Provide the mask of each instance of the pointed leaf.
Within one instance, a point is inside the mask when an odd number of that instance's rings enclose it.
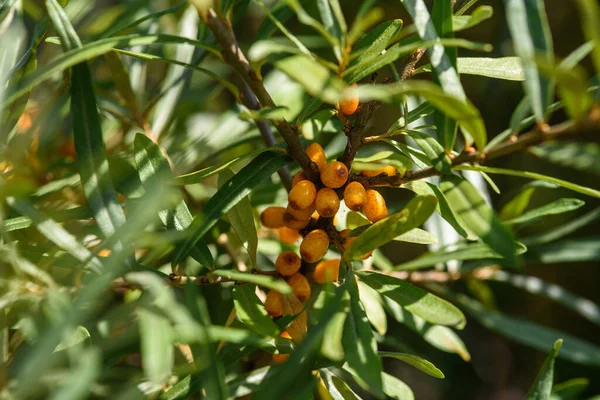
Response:
[[[373,289],[361,281],[358,281],[358,285],[360,298],[360,301],[370,322],[379,334],[383,336],[387,333],[387,317],[382,305],[382,301],[380,295]]]
[[[443,373],[434,365],[430,362],[418,356],[411,354],[404,353],[386,352],[379,352],[379,357],[385,357],[394,358],[405,362],[427,374],[433,377],[441,379],[445,377]]]
[[[409,386],[402,381],[395,377],[391,375],[384,372],[382,373],[383,387],[384,393],[393,399],[400,400],[414,400],[414,394]]]
[[[242,322],[255,332],[262,335],[270,337],[277,337],[280,331],[270,317],[259,298],[255,293],[255,286],[246,284],[247,285],[236,285],[233,290],[233,298],[236,311],[238,316]]]
[[[573,198],[562,198],[546,205],[526,212],[517,217],[504,222],[509,225],[528,223],[539,219],[548,215],[555,215],[575,210],[583,206],[585,202],[579,199]]]
[[[558,339],[554,344],[550,353],[530,390],[525,399],[528,400],[544,400],[550,398],[554,380],[554,363],[564,340]]]

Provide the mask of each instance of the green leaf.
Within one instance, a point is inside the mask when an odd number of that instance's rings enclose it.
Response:
[[[532,184],[527,184],[523,186],[518,194],[516,195],[508,202],[502,207],[499,213],[499,216],[503,221],[511,219],[516,218],[523,214],[527,208],[530,202],[531,198],[538,187],[545,187],[541,185],[533,184],[540,181],[533,181]],[[544,182],[540,182],[546,185],[548,185]]]
[[[386,352],[379,352],[379,357],[385,357],[394,358],[400,360],[409,364],[427,374],[433,377],[441,379],[445,378],[443,372],[441,371],[430,362],[418,356],[411,354],[404,353]]]
[[[212,198],[205,205],[203,214],[196,216],[189,228],[185,231],[189,233],[189,237],[178,249],[176,255],[173,261],[174,265],[178,264],[192,249],[199,240],[215,225],[219,218],[233,208],[236,204],[250,193],[252,189],[264,180],[268,179],[272,174],[284,166],[288,164],[291,160],[284,151],[271,150],[262,153],[246,166],[239,171],[233,178],[226,182]]]
[[[158,187],[173,177],[168,160],[159,146],[151,139],[144,134],[138,133],[134,140],[134,156],[140,181],[144,187]],[[170,230],[182,231],[189,227],[192,222],[193,218],[184,200],[180,200],[174,209],[164,209],[158,211],[158,215],[165,226]],[[206,244],[203,242],[196,243],[191,252],[192,257],[202,265],[208,268],[213,268],[214,262],[212,255]]]
[[[442,178],[440,188],[443,192],[448,200],[448,202],[454,213],[458,214],[471,231],[492,249],[504,257],[506,265],[511,266],[517,266],[516,249],[514,238],[510,231],[499,221],[494,212],[487,204],[477,189],[468,181],[457,176],[447,176]]]
[[[373,29],[360,40],[354,51],[359,51],[360,55],[357,59],[355,63],[359,64],[366,63],[382,54],[382,53],[400,32],[403,25],[403,21],[399,19],[389,21],[385,21]]]
[[[549,400],[575,400],[580,398],[581,393],[586,390],[590,383],[588,379],[584,378],[576,378],[554,385],[552,389],[552,393]]]
[[[538,123],[546,121],[546,108],[551,103],[553,95],[553,84],[547,79],[540,76],[535,60],[536,56],[540,56],[549,63],[553,63],[553,48],[552,39],[548,23],[543,0],[528,1],[524,0],[504,0],[508,25],[513,41],[515,52],[522,60],[525,76],[524,89],[531,103],[534,114]]]
[[[538,146],[532,147],[529,151],[541,158],[562,166],[573,168],[582,171],[600,175],[600,145],[596,143],[592,142],[560,141],[552,141]]]
[[[480,24],[482,22],[489,19],[493,16],[493,8],[490,6],[484,6],[486,5],[477,7],[470,15],[460,15],[460,9],[453,18],[453,22],[454,32],[465,30]]]
[[[544,400],[550,398],[554,379],[554,363],[564,340],[559,339],[553,344],[552,350],[538,374],[535,381],[529,391],[525,399],[528,400]]]
[[[90,338],[90,333],[85,327],[80,325],[81,326],[77,326],[73,332],[55,348],[54,352],[64,350],[69,348],[83,343]]]
[[[288,284],[272,276],[248,273],[231,270],[215,270],[210,273],[209,276],[219,276],[237,281],[250,283],[256,285],[275,290],[285,295],[291,294],[292,290]]]
[[[140,346],[144,372],[147,380],[156,385],[162,385],[170,377],[174,354],[171,335],[171,326],[168,319],[152,310],[142,309],[138,311],[140,334],[141,341]]]
[[[467,100],[460,100],[442,91],[439,87],[432,83],[424,81],[402,81],[404,82],[382,85],[365,85],[346,90],[359,94],[361,101],[378,100],[388,103],[401,105],[404,101],[404,97],[408,95],[420,95],[427,99],[432,105],[452,118],[458,121],[459,125],[471,135],[479,148],[484,149],[487,139],[487,135],[484,123],[478,110]]]
[[[491,260],[503,259],[503,256],[496,252],[484,243],[470,243],[453,250],[441,250],[424,254],[410,261],[395,266],[393,270],[398,270],[402,271],[420,269],[451,261],[460,261],[484,259],[493,259]],[[527,248],[521,244],[518,245],[516,254],[522,254],[526,252]]]
[[[592,59],[597,73],[600,72],[600,28],[597,23],[597,22],[600,17],[600,6],[593,0],[577,0],[576,3],[580,12],[582,26],[586,39],[594,43],[594,49],[592,55]]]
[[[600,260],[600,236],[592,236],[578,239],[566,240],[558,241],[537,246],[533,246],[529,248],[526,259],[548,264],[566,262],[579,262],[596,261]]]
[[[79,64],[73,64],[71,76],[71,113],[73,121],[74,141],[80,174],[85,196],[101,231],[107,237],[113,235],[125,222],[125,215],[118,201],[116,192],[110,177],[102,134],[102,130],[93,89],[90,71],[88,65],[84,62]],[[81,42],[67,18],[63,10],[55,0],[47,0],[46,5],[51,19],[61,38],[65,51],[81,52]],[[116,249],[121,247],[118,243]]]
[[[596,346],[566,333],[542,326],[536,323],[513,317],[494,311],[485,309],[480,303],[461,294],[451,294],[452,298],[456,299],[461,306],[484,326],[517,342],[545,352],[558,338],[562,338],[564,342],[559,357],[577,363],[596,367],[600,365],[600,348]],[[451,295],[448,291],[436,285],[443,293]]]
[[[414,400],[414,395],[410,387],[403,382],[397,378],[391,375],[384,372],[383,374],[382,372],[383,389],[386,395],[394,399],[401,400]]]
[[[457,59],[457,69],[460,74],[476,75],[499,79],[517,81],[523,81],[525,77],[520,57],[484,58],[486,57],[463,57]],[[429,64],[418,68],[414,73],[427,72],[431,72],[431,67]]]
[[[580,193],[593,197],[600,198],[600,191],[585,187],[569,182],[557,178],[551,177],[534,172],[510,170],[511,169],[496,168],[480,166],[455,166],[454,169],[459,170],[471,170],[480,171],[492,174],[496,174],[514,176],[525,178],[535,179],[555,184]]]
[[[319,372],[327,389],[334,400],[360,400],[360,398],[350,387],[346,382],[337,376],[327,369],[321,369]]]
[[[347,247],[344,253],[344,259],[351,260],[357,259],[375,249],[380,247],[400,235],[407,232],[416,227],[422,225],[433,212],[435,208],[436,198],[432,196],[419,196],[409,202],[409,204],[402,210],[377,222],[370,226]]]
[[[448,326],[453,326],[459,329],[465,328],[466,320],[462,312],[452,304],[430,293],[403,280],[386,275],[370,271],[357,271],[357,276],[365,283],[383,295],[388,297],[410,312],[418,316],[431,323]]]
[[[91,396],[92,388],[101,375],[102,371],[102,356],[100,350],[96,348],[87,348],[74,357],[73,364],[61,386],[48,397],[49,400],[75,400]]]
[[[529,223],[548,215],[555,215],[575,210],[583,206],[585,202],[579,199],[573,198],[562,198],[546,205],[532,210],[530,210],[517,217],[504,222],[504,223],[509,225]]]
[[[369,387],[374,394],[381,396],[382,390],[382,383],[381,379],[382,369],[381,361],[377,355],[377,345],[367,317],[363,308],[360,302],[360,297],[357,283],[352,273],[348,278],[348,291],[350,295],[350,311],[347,316],[345,322],[342,342],[344,350],[347,366],[354,376]]]
[[[499,271],[486,278],[494,281],[503,282],[524,290],[530,293],[536,294],[553,300],[579,314],[593,323],[600,325],[600,307],[590,300],[581,297],[571,292],[560,286],[546,282],[534,276],[518,275],[512,274],[505,271]]]
[[[387,333],[387,317],[383,308],[380,295],[372,288],[360,281],[358,281],[358,286],[360,298],[360,301],[370,322],[379,334],[383,336]]]
[[[400,176],[404,176],[405,172],[412,170],[413,164],[409,158],[400,153],[387,150],[386,151],[382,151],[367,157],[355,157],[352,164],[352,168],[359,171],[368,170],[377,170],[388,165],[394,166]]]
[[[233,298],[235,307],[237,314],[241,321],[254,331],[259,334],[270,337],[277,337],[279,334],[279,330],[265,309],[263,304],[255,293],[255,286],[251,285],[236,285],[233,290]]]
[[[256,257],[257,257],[258,238],[254,218],[253,210],[249,199],[246,197],[242,199],[230,210],[226,214],[237,236],[248,253],[252,264],[254,268],[258,268]],[[219,176],[219,187],[222,187],[223,184],[233,178],[235,175],[230,169],[224,169]]]
[[[438,239],[430,233],[426,231],[419,228],[415,228],[411,230],[394,238],[395,241],[399,241],[411,243],[422,244],[438,244]]]
[[[344,359],[344,353],[342,341],[343,333],[346,317],[348,315],[350,303],[350,298],[346,291],[343,296],[339,309],[331,318],[330,322],[327,324],[321,345],[321,354],[333,361],[340,361]],[[327,299],[331,299],[332,295],[331,290],[322,290],[314,306],[315,311],[320,311],[326,303]],[[316,312],[312,314],[319,318],[319,314]]]
[[[319,11],[321,19],[326,30],[331,36],[336,38],[340,43],[343,38],[343,29],[345,32],[346,28],[347,28],[342,14],[342,20],[337,19],[334,15],[330,6],[329,2],[326,0],[316,0],[317,6]],[[337,59],[341,59],[342,56],[341,51],[341,46],[338,45],[333,47],[334,52]]]
[[[444,148],[436,139],[425,133],[413,130],[407,130],[408,135],[412,137],[431,162],[435,169],[444,174],[447,174],[451,173],[452,161],[446,153]]]
[[[559,239],[572,233],[594,221],[600,218],[600,208],[597,208],[581,216],[561,225],[546,231],[538,235],[521,238],[521,240],[525,245],[532,246],[547,243]]]

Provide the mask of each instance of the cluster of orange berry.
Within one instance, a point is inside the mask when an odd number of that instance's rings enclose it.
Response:
[[[299,251],[300,255],[292,251],[286,251],[280,254],[276,261],[276,268],[280,276],[285,279],[298,299],[303,303],[311,296],[311,286],[308,279],[301,271],[304,261],[304,270],[308,270],[315,264],[312,274],[312,281],[321,284],[338,280],[340,259],[333,259],[321,261],[330,246],[330,238],[324,229],[319,228],[318,218],[334,218],[340,207],[341,198],[345,203],[347,208],[353,211],[362,211],[369,221],[375,222],[387,216],[388,212],[384,198],[376,190],[366,189],[360,182],[354,181],[348,183],[349,171],[344,163],[337,161],[327,162],[324,150],[318,143],[312,143],[306,150],[307,155],[319,168],[320,182],[315,183],[307,179],[302,171],[295,175],[292,184],[292,188],[289,193],[287,207],[268,206],[261,214],[261,222],[266,228],[279,229],[280,239],[287,243],[293,243],[304,235]],[[275,318],[283,315],[282,296],[279,292],[272,290],[267,293],[264,305],[268,313]],[[347,237],[351,230],[346,229],[338,233],[343,239],[344,248],[348,246],[356,237]],[[274,354],[273,358],[276,363],[284,362],[290,356],[286,354]],[[284,331],[281,336],[289,339],[289,334]],[[376,173],[390,172],[383,170]],[[363,259],[371,255],[367,254]]]

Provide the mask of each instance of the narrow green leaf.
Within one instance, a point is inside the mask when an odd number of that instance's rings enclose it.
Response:
[[[190,227],[186,229],[190,236],[178,249],[172,264],[177,265],[192,249],[195,245],[216,223],[220,217],[226,213],[242,199],[248,195],[254,187],[264,180],[267,179],[274,173],[282,167],[288,164],[291,160],[284,151],[272,150],[262,153],[246,166],[239,171],[234,177],[225,183],[222,187],[207,203],[204,208],[204,213],[195,217]]]
[[[321,369],[319,372],[327,389],[333,400],[360,400],[360,398],[350,387],[346,382],[331,372],[327,369]]]
[[[600,145],[596,143],[592,142],[562,141],[552,141],[538,146],[532,147],[529,151],[541,158],[562,166],[573,168],[582,171],[600,175]]]
[[[138,133],[134,140],[134,156],[140,181],[144,187],[157,187],[172,178],[173,174],[170,168],[168,160],[159,146],[151,139],[144,134]],[[193,218],[184,200],[180,200],[174,209],[167,209],[159,210],[158,214],[161,220],[166,227],[171,230],[184,231],[192,222]],[[212,268],[215,264],[211,253],[207,246],[204,242],[198,242],[194,246],[191,252],[192,257],[202,265],[208,268]]]
[[[255,293],[255,285],[236,285],[233,290],[233,298],[237,314],[241,321],[254,331],[259,334],[270,337],[278,337],[279,330],[268,314],[259,298]]]
[[[369,321],[380,335],[384,336],[387,331],[387,317],[383,308],[381,298],[378,292],[362,282],[358,280],[358,285],[360,300]]]
[[[427,374],[433,377],[441,379],[445,378],[443,372],[441,371],[430,362],[418,356],[411,354],[404,353],[386,352],[379,352],[379,357],[385,357],[394,358],[405,362]]]
[[[386,395],[387,395],[393,399],[400,400],[414,400],[414,394],[409,386],[397,378],[391,375],[384,372],[383,374],[382,372],[383,389]]]
[[[479,166],[457,166],[453,169],[460,170],[471,170],[480,171],[492,174],[506,175],[539,180],[555,184],[580,193],[593,197],[600,198],[600,191],[578,185],[567,181],[533,172],[512,170],[508,169]]]
[[[342,340],[347,366],[354,376],[368,386],[372,392],[380,397],[382,393],[382,383],[381,379],[382,369],[381,361],[377,355],[377,345],[367,317],[364,309],[361,305],[357,282],[352,274],[348,278],[348,291],[350,295],[350,311],[346,318]]]
[[[483,57],[475,57],[471,58],[467,57],[457,58],[457,65],[459,73],[464,74],[486,76],[484,77],[516,81],[523,81],[525,78],[523,67],[520,58],[516,57],[487,58]]]
[[[365,85],[346,90],[359,94],[361,101],[374,100],[379,100],[387,103],[396,104],[402,104],[406,95],[419,95],[424,97],[435,107],[457,121],[464,130],[468,131],[479,148],[484,149],[487,139],[487,135],[484,123],[479,112],[467,99],[461,100],[448,94],[443,92],[438,86],[432,83],[424,81],[406,81],[397,83],[382,85]]]
[[[582,393],[586,390],[590,383],[588,379],[584,378],[576,378],[554,385],[552,389],[552,393],[549,400],[574,400],[579,399]]]
[[[434,168],[440,172],[447,174],[451,173],[452,162],[444,148],[436,139],[425,133],[414,130],[407,130],[408,135],[412,137],[421,149],[429,159]],[[447,123],[451,123],[448,120]]]
[[[453,22],[454,32],[465,30],[480,24],[480,23],[489,19],[493,16],[493,8],[490,6],[479,6],[469,15],[462,15],[461,10],[458,10],[453,18]]]
[[[514,48],[517,55],[522,59],[525,76],[524,89],[531,103],[534,114],[538,123],[546,121],[546,108],[551,103],[553,95],[553,85],[548,79],[541,77],[535,62],[536,56],[542,56],[548,63],[553,63],[553,45],[543,0],[528,1],[524,0],[504,0],[508,25],[513,41]]]
[[[422,244],[438,244],[438,239],[430,233],[426,231],[419,228],[415,228],[411,230],[394,238],[395,241],[399,241],[411,243]]]
[[[559,339],[553,344],[552,350],[538,374],[535,381],[529,391],[525,399],[528,400],[544,400],[550,398],[554,380],[554,363],[564,340]]]
[[[597,208],[581,216],[559,226],[546,231],[538,235],[526,237],[520,239],[525,245],[530,246],[547,243],[561,238],[566,236],[591,223],[600,218],[600,208]]]
[[[448,200],[449,205],[455,213],[459,215],[472,232],[491,248],[504,257],[503,263],[513,267],[518,265],[516,254],[516,247],[513,235],[500,221],[496,216],[494,212],[485,201],[477,189],[468,181],[457,176],[447,176],[442,178],[440,188]]]
[[[396,152],[385,150],[368,157],[355,157],[352,164],[352,169],[359,171],[367,170],[368,171],[377,170],[388,165],[394,166],[400,176],[404,176],[405,172],[412,170],[413,164],[410,159],[402,154]]]
[[[151,310],[142,309],[138,311],[141,345],[141,353],[144,372],[147,380],[156,385],[162,385],[170,377],[174,354],[171,335],[171,325],[167,318]]]
[[[62,385],[47,398],[50,400],[75,400],[88,397],[92,395],[91,390],[96,381],[100,376],[102,372],[102,356],[100,352],[97,348],[87,348],[74,357],[73,364]]]
[[[74,329],[72,333],[55,348],[55,352],[63,350],[83,343],[90,338],[90,334],[88,330],[83,326],[79,325]]]
[[[370,271],[357,271],[357,276],[365,283],[383,295],[388,297],[410,312],[418,316],[431,323],[436,324],[456,327],[458,329],[464,328],[466,320],[462,312],[452,304],[434,295],[403,280],[386,275]]]
[[[384,22],[376,27],[361,39],[355,48],[355,51],[360,51],[360,55],[355,62],[358,64],[367,62],[382,54],[382,53],[400,32],[403,25],[403,21],[399,19]]]
[[[600,73],[600,28],[597,23],[597,22],[600,17],[600,6],[593,0],[577,0],[576,4],[577,4],[580,13],[583,31],[587,40],[594,42],[594,49],[592,55],[592,59],[597,73]]]
[[[338,311],[332,316],[330,321],[326,326],[321,346],[321,354],[331,360],[336,361],[340,361],[344,359],[344,352],[342,342],[343,333],[346,317],[348,315],[350,303],[350,298],[346,291],[343,297]],[[322,290],[314,305],[314,311],[321,311],[328,300],[332,297],[333,293],[329,290]],[[317,321],[320,313],[313,313]]]
[[[208,275],[211,276],[219,276],[237,281],[250,283],[256,285],[275,290],[285,295],[291,294],[292,290],[288,284],[281,280],[279,280],[272,276],[248,273],[231,270],[215,270]]]
[[[237,236],[242,243],[248,254],[253,268],[258,268],[256,259],[257,255],[258,239],[252,206],[249,199],[246,197],[242,199],[230,210],[226,214]],[[220,187],[235,176],[232,170],[226,169],[219,174],[219,187]]]
[[[324,26],[327,32],[333,37],[337,38],[340,44],[343,38],[341,22],[335,18],[329,3],[327,0],[317,0],[316,2],[319,13]],[[337,59],[341,59],[342,56],[341,51],[341,46],[338,45],[333,47],[334,52]],[[344,27],[346,27],[344,20],[343,22]]]
[[[432,196],[419,196],[409,202],[407,206],[399,212],[383,219],[370,226],[348,246],[344,254],[344,259],[351,260],[357,259],[375,249],[380,247],[400,235],[407,232],[416,227],[422,225],[433,212],[435,208],[436,198]]]
[[[517,217],[504,222],[504,223],[509,225],[529,223],[548,215],[555,215],[575,210],[583,206],[585,202],[579,199],[571,198],[562,198],[546,205],[532,210],[530,210]]]
[[[600,236],[592,236],[578,239],[566,240],[558,241],[537,246],[530,247],[526,257],[529,260],[549,264],[565,262],[581,262],[596,261],[600,260]]]

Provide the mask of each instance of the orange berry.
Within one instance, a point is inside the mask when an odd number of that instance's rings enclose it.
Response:
[[[288,339],[292,340],[292,338],[290,334],[286,331],[282,331],[284,332],[281,332],[279,336],[282,338]]]
[[[307,178],[303,171],[300,171],[294,175],[292,182],[292,187],[293,187],[299,182],[305,180],[307,180]]]
[[[290,357],[290,355],[288,354],[272,354],[272,358],[275,364],[281,364],[288,360]]]
[[[300,230],[306,228],[310,222],[311,221],[310,219],[300,220],[295,219],[293,216],[288,213],[286,213],[284,217],[285,222],[285,226],[293,230]]]
[[[344,191],[344,200],[346,205],[350,210],[354,211],[358,211],[362,210],[366,202],[367,198],[366,190],[361,183],[355,181],[349,183],[346,187]]]
[[[337,281],[339,277],[339,269],[340,261],[338,258],[333,260],[325,260],[318,263],[315,268],[313,274],[313,280],[318,283],[323,283]]]
[[[330,188],[338,188],[344,185],[348,179],[349,173],[347,167],[342,163],[338,161],[334,161],[326,164],[322,171],[320,175],[322,183],[326,186]]]
[[[288,284],[292,289],[297,298],[302,302],[306,301],[310,297],[311,291],[310,285],[308,281],[305,276],[299,273],[296,273],[287,280]]]
[[[286,209],[288,214],[296,220],[301,221],[309,220],[315,211],[316,207],[315,202],[308,207],[309,208],[301,209],[295,209],[288,204],[287,209]]]
[[[281,241],[288,244],[292,244],[302,237],[300,233],[296,230],[291,229],[286,226],[279,228],[278,232],[280,241]]]
[[[267,294],[264,305],[266,310],[270,316],[275,317],[281,316],[283,314],[282,297],[281,293],[274,290],[270,290]]]
[[[305,209],[311,206],[315,199],[317,191],[315,185],[311,182],[307,180],[304,180],[297,183],[291,190],[288,196],[289,205],[295,209]]]
[[[268,228],[272,228],[274,229],[282,227],[286,224],[284,218],[286,212],[286,208],[280,207],[270,206],[265,209],[261,214],[261,221],[262,225]]]
[[[366,191],[367,195],[367,200],[365,205],[363,209],[363,212],[369,221],[376,222],[388,216],[388,212],[385,201],[382,195],[378,192],[374,190],[370,189]]]
[[[315,202],[316,206],[316,210],[321,217],[329,218],[334,216],[338,211],[340,206],[340,202],[339,198],[337,194],[333,189],[327,188],[321,188],[317,193]]]
[[[313,142],[306,148],[306,153],[311,160],[317,164],[319,170],[320,172],[326,163],[326,155],[321,145],[317,142]]]
[[[284,276],[291,276],[295,274],[300,269],[301,265],[301,261],[298,255],[291,251],[285,251],[279,255],[275,263],[277,271]]]
[[[345,249],[358,237],[349,237],[345,238],[343,245],[344,249]],[[370,257],[373,253],[373,251],[370,252],[361,257],[361,260],[365,260]]]
[[[398,172],[396,168],[390,165],[386,165],[386,166],[372,170],[365,170],[361,171],[361,175],[362,175],[366,177],[371,177],[379,175],[383,173],[387,174],[388,176],[392,176],[397,174]]]
[[[317,229],[308,233],[305,237],[300,246],[300,253],[302,260],[311,263],[319,261],[326,253],[329,246],[329,239],[327,233],[323,230]]]
[[[339,104],[339,109],[342,114],[347,116],[355,113],[358,107],[359,103],[359,95],[352,95],[343,99]],[[357,87],[359,86],[355,83],[350,87]]]

